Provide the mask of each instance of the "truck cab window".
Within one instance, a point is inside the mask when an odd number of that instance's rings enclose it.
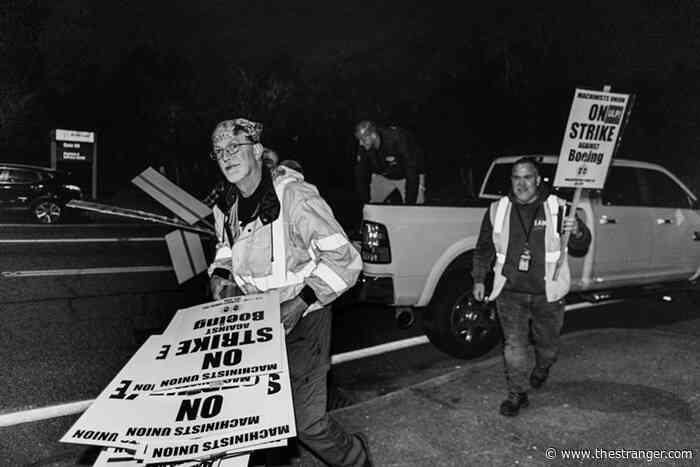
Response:
[[[639,187],[638,169],[633,167],[617,166],[612,166],[608,174],[602,194],[602,205],[632,206],[642,206],[641,195]]]
[[[686,209],[691,208],[692,201],[688,194],[684,191],[680,185],[666,174],[658,170],[648,169],[640,169],[642,176],[642,183],[644,198],[644,205],[654,207],[677,208]]]
[[[484,187],[484,195],[495,195],[499,197],[506,195],[511,191],[511,182],[512,164],[495,164]],[[546,185],[551,189],[551,184],[554,177],[555,164],[541,163],[540,167],[542,183]],[[567,198],[560,193],[556,193],[560,196]],[[572,196],[569,193],[569,198]]]

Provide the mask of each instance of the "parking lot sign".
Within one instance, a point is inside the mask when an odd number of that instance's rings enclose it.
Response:
[[[59,168],[71,172],[85,192],[90,191],[92,199],[97,199],[97,142],[95,132],[78,130],[54,129],[51,135],[51,167],[55,169]]]

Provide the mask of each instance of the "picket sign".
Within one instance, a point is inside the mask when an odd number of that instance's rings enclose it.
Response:
[[[149,167],[133,179],[132,183],[139,187],[146,193],[186,222],[190,225],[201,222],[211,228],[211,224],[207,223],[204,219],[211,214],[211,208],[184,190],[151,167]]]
[[[215,465],[228,466],[244,465],[243,458],[232,455],[283,445],[297,434],[287,359],[285,333],[281,323],[278,292],[227,298],[178,310],[163,334],[150,336],[59,441],[110,448],[102,457],[103,464],[131,466],[157,463],[162,464],[208,459]]]
[[[633,95],[618,94],[606,96],[592,96],[612,103],[599,106],[605,110],[596,111],[598,104],[591,104],[588,115],[583,117],[584,122],[576,121],[582,119],[581,111],[584,106],[576,100],[584,93],[576,89],[563,140],[554,181],[555,186],[575,188],[570,210],[564,220],[574,221],[584,187],[602,189],[614,157],[621,142],[623,130],[626,126],[634,99]],[[570,236],[570,230],[560,236],[560,255],[556,263],[553,280],[557,280],[561,268],[566,258],[566,250]],[[583,137],[583,127],[590,122],[604,120],[605,125],[595,125],[595,130]],[[602,93],[611,93],[611,85],[605,85]],[[585,140],[575,145],[573,139]],[[576,170],[578,165],[578,173],[572,174],[572,169]],[[591,165],[591,174],[586,175],[589,169]],[[614,141],[610,138],[615,131]],[[589,94],[597,94],[592,90]]]
[[[166,234],[165,238],[178,283],[181,284],[207,269],[207,265],[201,241],[199,235],[179,229]]]
[[[149,167],[132,180],[134,184],[177,216],[173,218],[149,212],[79,200],[72,200],[66,205],[69,207],[122,217],[133,218],[179,228],[164,236],[178,284],[181,284],[206,270],[207,266],[200,235],[214,236],[214,229],[211,223],[204,218],[212,214],[212,210],[208,205],[197,199],[151,167]],[[200,222],[204,227],[196,226]]]
[[[132,183],[175,214],[189,225],[193,225],[199,222],[213,230],[212,224],[204,219],[212,214],[212,210],[208,205],[197,199],[151,167],[149,167],[133,179]],[[207,269],[200,237],[177,229],[165,236],[171,259],[178,283],[181,284]]]
[[[92,467],[144,467],[143,461],[134,458],[130,451],[119,448],[103,448]],[[163,463],[161,467],[201,467],[205,465],[209,467],[248,467],[250,454],[246,454],[225,455],[222,457],[208,461],[204,464],[198,460],[168,465]]]

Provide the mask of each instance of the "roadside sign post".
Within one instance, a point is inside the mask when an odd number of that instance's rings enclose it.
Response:
[[[63,168],[71,171],[80,180],[81,188],[89,189],[93,200],[97,199],[97,140],[95,132],[74,130],[56,129],[51,132],[51,169]],[[89,178],[89,183],[85,180]]]
[[[627,94],[611,93],[611,85],[605,85],[602,91],[576,89],[566,127],[556,171],[553,186],[575,188],[571,209],[566,219],[574,219],[583,189],[603,189],[611,162],[621,140],[621,135],[632,108],[633,96]],[[570,232],[566,232],[561,237],[561,254],[557,262],[553,278],[556,280],[564,260]]]

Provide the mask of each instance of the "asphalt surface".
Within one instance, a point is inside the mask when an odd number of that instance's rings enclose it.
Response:
[[[563,337],[562,355],[545,387],[530,394],[531,406],[512,419],[499,416],[497,409],[506,392],[499,348],[479,360],[463,361],[442,355],[428,344],[333,367],[335,379],[345,385],[342,389],[357,399],[353,405],[331,412],[348,430],[365,432],[369,438],[376,466],[585,465],[650,465],[646,460],[609,460],[604,463],[563,459],[561,450],[601,449],[612,450],[692,449],[696,460],[700,452],[700,366],[700,321],[695,303],[682,294],[669,303],[649,298],[585,311],[593,324],[635,316],[642,318],[626,327],[568,331]],[[52,466],[91,465],[98,451],[55,442],[78,417],[70,416],[0,430],[0,455],[8,466]],[[316,466],[323,465],[307,452],[294,448],[257,455],[257,461],[266,460],[267,465],[289,465]],[[657,460],[652,465],[698,465],[689,460]],[[567,314],[567,320],[574,323],[585,315],[581,310]],[[546,459],[547,448],[556,449],[556,459]],[[370,313],[378,310],[364,309],[359,313]],[[655,315],[656,323],[647,319]]]
[[[663,465],[697,465],[700,454],[700,349],[698,341],[700,327],[696,322],[692,334],[669,333],[649,330],[597,330],[568,335],[564,341],[561,358],[544,387],[531,393],[531,405],[514,418],[506,418],[497,413],[497,408],[506,392],[500,359],[495,358],[337,412],[333,415],[350,430],[368,433],[376,466],[512,466],[566,465],[580,462],[565,458],[572,455],[604,455],[594,450],[604,450],[608,456],[620,456],[612,460],[606,458],[607,465],[650,465],[645,456],[653,450],[682,451],[669,454],[691,456],[695,458],[664,460]],[[307,455],[301,465],[315,465]],[[588,460],[579,463],[592,464],[596,462]]]
[[[477,360],[457,360],[425,345],[335,366],[331,373],[340,403],[334,413],[347,427],[368,433],[377,465],[552,465],[538,453],[552,439],[552,433],[568,433],[568,441],[551,446],[610,447],[593,443],[597,432],[626,449],[654,448],[644,430],[653,431],[644,417],[651,417],[661,435],[676,434],[679,442],[698,436],[697,402],[700,395],[696,387],[700,326],[699,303],[680,293],[669,302],[654,297],[567,313],[565,325],[566,343],[550,384],[532,397],[532,406],[515,419],[507,421],[496,412],[505,392],[499,347]],[[4,383],[0,388],[0,413],[95,397],[146,337],[160,331],[175,310],[202,296],[204,283],[195,281],[179,288],[170,273],[100,277],[0,278],[0,342],[0,372]],[[56,442],[78,417],[71,416],[0,429],[0,466],[51,466],[90,465],[97,451]],[[2,243],[2,271],[65,266],[68,257],[84,257],[74,265],[93,264],[105,265],[168,264],[164,244],[146,253],[128,243],[91,249],[84,245],[53,247]],[[390,309],[362,306],[346,302],[335,308],[333,354],[422,334],[419,325],[407,330],[396,329]],[[123,226],[115,227],[3,227],[0,239],[50,237],[163,235],[153,226]],[[268,465],[284,465],[296,451],[268,453]],[[307,453],[300,451],[300,457],[292,460],[301,465],[320,465]],[[613,328],[585,334],[574,334],[589,328]],[[672,442],[665,449],[680,449],[684,446]],[[549,435],[531,428],[548,427]],[[655,412],[646,406],[662,406]],[[659,335],[658,330],[676,333]]]

